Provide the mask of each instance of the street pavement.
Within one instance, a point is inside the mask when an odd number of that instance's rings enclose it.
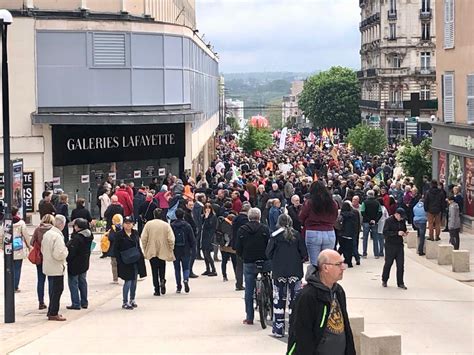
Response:
[[[132,311],[121,310],[121,285],[111,285],[110,259],[99,259],[99,253],[94,253],[91,259],[91,269],[88,274],[89,288],[89,309],[79,311],[65,310],[70,301],[67,285],[61,301],[61,313],[67,318],[67,322],[48,322],[44,311],[38,311],[35,288],[36,274],[34,266],[25,260],[20,287],[23,292],[16,294],[17,310],[17,322],[13,324],[0,324],[0,353],[27,354],[115,353],[214,354],[284,354],[286,349],[285,339],[279,340],[272,337],[270,327],[263,331],[259,325],[257,314],[254,326],[245,326],[241,323],[244,318],[243,292],[234,291],[233,272],[229,273],[230,282],[222,282],[219,263],[217,263],[219,277],[201,277],[191,281],[191,294],[175,294],[173,264],[167,263],[167,295],[158,297],[153,296],[151,272],[145,280],[138,283],[137,298],[138,308]],[[380,279],[383,259],[375,260],[369,247],[369,259],[362,259],[362,264],[346,271],[342,282],[348,298],[348,309],[350,314],[364,316],[366,331],[387,329],[402,335],[402,349],[404,354],[474,354],[474,289],[469,283],[455,280],[448,270],[441,271],[437,265],[416,255],[414,251],[406,249],[405,276],[408,291],[396,288],[394,265],[388,287],[382,289]],[[472,235],[462,235],[461,247],[474,244]],[[0,297],[0,316],[3,321],[3,288]],[[197,262],[196,272],[204,271],[203,262]]]

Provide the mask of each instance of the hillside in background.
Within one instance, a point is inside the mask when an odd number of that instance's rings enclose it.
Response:
[[[223,74],[225,79],[226,98],[236,99],[244,101],[245,110],[244,110],[246,118],[259,114],[268,117],[273,128],[278,128],[281,121],[281,108],[282,96],[290,94],[291,82],[297,80],[303,80],[314,73],[269,72],[257,72],[255,73],[233,73]]]

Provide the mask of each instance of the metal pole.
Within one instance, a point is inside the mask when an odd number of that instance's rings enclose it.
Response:
[[[3,151],[4,173],[4,193],[5,215],[4,219],[5,223],[4,251],[4,317],[5,323],[15,323],[15,307],[14,286],[13,263],[12,232],[12,226],[11,205],[12,197],[11,174],[10,151],[10,125],[9,121],[10,117],[9,106],[9,89],[8,66],[7,41],[7,32],[8,24],[5,24],[3,20],[0,21],[2,36],[2,92],[3,114]]]

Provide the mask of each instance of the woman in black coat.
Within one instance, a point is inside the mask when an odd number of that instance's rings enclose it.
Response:
[[[301,289],[301,281],[303,277],[303,263],[307,256],[307,251],[305,243],[301,237],[300,233],[292,228],[292,220],[290,216],[286,214],[282,214],[278,218],[276,231],[272,233],[266,251],[267,256],[272,262],[273,289],[274,299],[273,305],[274,311],[273,328],[272,332],[275,337],[283,337],[285,333],[285,311],[287,298],[289,295],[289,309],[291,310],[293,306],[293,301],[297,292]]]
[[[58,215],[62,215],[66,218],[66,222],[62,232],[64,239],[66,245],[69,240],[69,221],[70,223],[68,208],[68,195],[66,194],[61,194],[59,198],[59,202],[56,208],[56,214]]]
[[[130,217],[124,217],[123,228],[115,237],[114,252],[117,262],[118,276],[125,281],[123,288],[123,303],[122,308],[130,310],[137,307],[135,300],[138,274],[141,278],[146,276],[146,270],[143,253],[140,246],[140,242],[138,232],[133,229],[133,219]],[[132,248],[136,248],[137,261],[131,262],[124,260],[125,254],[130,252]]]
[[[361,263],[357,256],[353,255],[354,246],[353,241],[357,236],[359,229],[358,212],[353,209],[349,201],[345,201],[342,205],[340,214],[342,219],[342,228],[338,232],[338,239],[340,246],[339,253],[344,255],[344,261],[349,267],[353,267],[352,262],[352,257],[355,257],[358,265]]]
[[[81,198],[78,198],[76,202],[76,208],[72,211],[71,216],[71,221],[73,221],[76,219],[81,218],[87,220],[88,224],[92,222],[92,217],[90,211],[86,208],[85,207],[85,199]]]
[[[217,226],[217,218],[212,207],[211,203],[206,203],[203,210],[203,223],[202,232],[201,249],[203,253],[206,266],[206,271],[201,275],[213,276],[217,276],[216,270],[213,259],[211,256],[211,251],[214,249],[213,244],[215,234]]]

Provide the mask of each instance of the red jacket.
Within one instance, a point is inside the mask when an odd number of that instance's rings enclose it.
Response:
[[[232,200],[232,210],[238,213],[240,213],[240,212],[242,208],[242,202],[239,198]]]
[[[126,188],[119,188],[115,193],[118,199],[118,202],[123,206],[124,210],[124,217],[127,216],[132,216],[133,214],[133,203],[132,198],[131,198],[129,193]]]
[[[324,213],[320,213],[316,214],[313,210],[311,200],[307,200],[300,211],[299,216],[300,221],[306,230],[329,231],[334,230],[334,225],[336,221],[338,214],[338,210],[336,202],[333,201],[334,205],[334,210],[332,213],[328,211]]]

